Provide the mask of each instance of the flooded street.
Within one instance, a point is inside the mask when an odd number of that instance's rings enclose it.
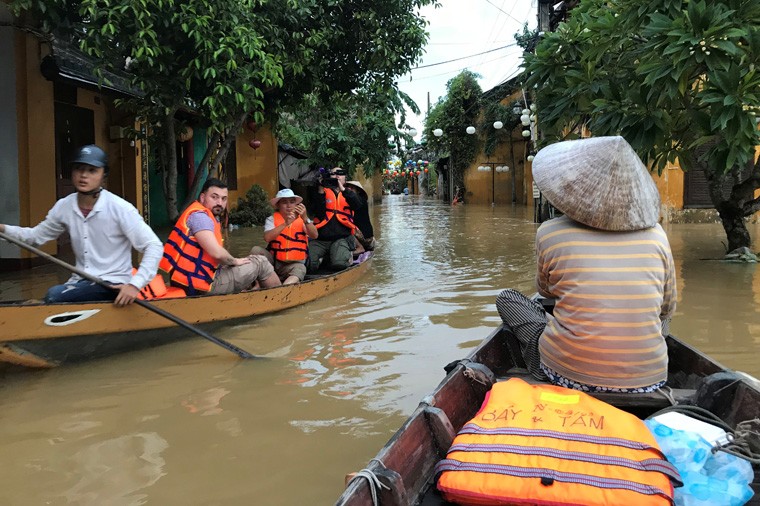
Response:
[[[53,370],[15,373],[0,377],[0,505],[94,505],[288,505],[333,504],[342,491],[344,474],[361,469],[390,437],[416,405],[444,377],[443,366],[468,354],[500,321],[493,302],[498,291],[509,286],[531,294],[534,290],[534,272],[532,208],[445,206],[436,200],[390,195],[372,209],[379,246],[367,276],[358,283],[327,298],[219,331],[218,336],[266,359],[245,361],[198,337],[162,347]],[[679,302],[671,332],[728,366],[760,377],[760,275],[756,264],[721,263],[725,235],[718,223],[666,226],[677,267]],[[0,299],[41,298],[47,286],[69,276],[46,269],[33,269],[34,281],[22,284],[8,275],[0,275]],[[230,249],[240,254],[263,241],[260,228],[233,231]],[[760,238],[759,226],[749,225],[754,240]]]

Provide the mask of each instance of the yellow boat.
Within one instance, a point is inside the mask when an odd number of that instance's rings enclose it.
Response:
[[[48,304],[18,302],[0,304],[0,361],[20,366],[36,368],[48,368],[70,363],[163,344],[195,335],[171,321],[136,304],[121,308],[107,302]],[[228,295],[207,295],[150,301],[152,305],[206,331],[252,318],[256,316],[275,312],[301,305],[329,295],[354,283],[366,273],[372,256],[370,252],[359,262],[342,271],[309,277],[302,283]]]

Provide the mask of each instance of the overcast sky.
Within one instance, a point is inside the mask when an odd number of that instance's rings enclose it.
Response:
[[[526,22],[531,30],[537,25],[535,0],[440,0],[441,8],[426,7],[420,12],[429,22],[428,31],[430,35],[423,59],[419,64],[419,68],[399,79],[399,88],[410,96],[419,106],[421,113],[418,117],[409,112],[406,121],[421,133],[427,106],[429,92],[431,106],[446,93],[446,83],[466,68],[482,76],[479,80],[480,87],[485,91],[514,76],[518,69],[522,50],[515,43],[513,35],[517,32],[522,32],[522,27]],[[457,60],[449,63],[437,64],[450,60]],[[420,133],[415,140],[420,141]]]

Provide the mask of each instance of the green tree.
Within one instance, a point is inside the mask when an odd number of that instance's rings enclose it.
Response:
[[[79,41],[80,47],[97,62],[101,70],[126,71],[134,86],[144,92],[144,98],[128,101],[135,113],[155,126],[162,137],[166,155],[161,158],[167,174],[167,203],[171,218],[176,216],[176,168],[175,135],[180,128],[173,118],[179,108],[190,108],[211,121],[212,136],[189,199],[193,199],[210,166],[216,166],[224,157],[234,137],[248,118],[258,122],[275,118],[280,106],[301,102],[304,96],[313,93],[328,97],[362,88],[371,89],[392,83],[394,78],[407,72],[421,56],[426,37],[425,22],[417,13],[420,6],[434,4],[436,0],[209,0],[11,0],[11,5],[23,20],[33,20],[45,30],[66,39]],[[221,138],[225,139],[221,149],[215,149]]]
[[[401,136],[395,124],[395,116],[400,114],[402,125],[405,119],[404,103],[408,105],[413,112],[419,112],[415,103],[393,85],[373,90],[360,89],[351,94],[335,94],[324,101],[318,92],[307,95],[301,103],[283,109],[277,124],[277,136],[283,141],[292,144],[309,153],[308,164],[326,167],[342,166],[353,175],[356,167],[362,167],[364,175],[368,177],[384,169],[389,153],[388,138]]]
[[[684,170],[703,172],[708,180],[710,196],[725,229],[729,250],[750,245],[750,237],[743,219],[760,209],[760,200],[753,196],[760,186],[760,165],[754,160],[755,148],[760,142],[755,116],[760,109],[760,4],[755,0],[619,0],[612,2],[601,0],[583,0],[556,32],[546,34],[533,55],[526,54],[524,65],[528,76],[528,86],[535,89],[542,131],[549,141],[571,136],[583,125],[596,135],[622,135],[653,168],[661,172],[667,163],[678,160]]]
[[[468,71],[464,71],[447,83],[447,95],[443,97],[432,107],[425,120],[424,132],[428,143],[428,149],[433,150],[441,154],[448,154],[451,158],[451,176],[453,185],[458,187],[465,196],[464,173],[477,155],[479,146],[477,135],[468,135],[465,130],[467,126],[474,126],[479,118],[481,110],[480,98],[482,91],[477,81],[477,74]],[[432,132],[436,129],[441,129],[444,134],[437,138]]]

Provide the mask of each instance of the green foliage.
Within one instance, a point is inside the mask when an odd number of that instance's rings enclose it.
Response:
[[[387,139],[400,135],[395,124],[395,114],[404,115],[405,95],[397,90],[395,85],[372,91],[362,89],[346,96],[337,94],[325,101],[316,93],[308,95],[299,105],[283,110],[277,125],[277,135],[283,141],[297,146],[310,154],[308,164],[326,167],[342,166],[353,176],[357,167],[362,166],[366,177],[381,172],[390,153]],[[417,110],[416,105],[410,101],[413,110]]]
[[[492,98],[483,102],[481,120],[478,127],[478,131],[484,133],[484,154],[489,157],[494,154],[499,144],[505,142],[505,131],[507,136],[520,122],[519,118],[513,113],[511,107],[501,104],[499,100],[504,97],[495,96]],[[498,120],[503,122],[503,126],[502,130],[497,130],[493,127],[493,123]]]
[[[289,109],[309,118],[312,96],[333,117],[344,108],[365,113],[350,119],[354,124],[334,136],[351,140],[360,130],[360,146],[349,146],[352,165],[360,158],[358,150],[367,151],[370,140],[386,134],[387,111],[397,111],[400,98],[393,80],[407,72],[420,59],[427,37],[425,20],[418,13],[420,6],[435,5],[437,0],[27,0],[10,0],[10,7],[24,18],[36,20],[43,29],[68,40],[78,41],[81,49],[95,59],[99,70],[127,71],[133,86],[145,92],[144,98],[127,100],[124,104],[152,125],[171,117],[178,108],[190,108],[211,121],[212,133],[219,132],[229,136],[243,114],[250,113],[255,121],[276,120],[281,111]],[[340,143],[323,147],[320,155],[326,159],[345,147]],[[353,104],[349,96],[375,93],[375,98],[363,97]],[[376,153],[366,153],[374,166]],[[306,150],[312,143],[295,143]],[[329,108],[334,103],[340,106],[338,111]]]
[[[245,227],[249,227],[255,225],[263,225],[267,217],[274,213],[269,201],[269,199],[264,189],[259,184],[254,184],[246,193],[245,197],[238,200],[237,206],[230,212],[229,219],[230,223]]]
[[[754,160],[755,148],[760,142],[756,119],[760,103],[760,3],[755,0],[620,0],[582,0],[569,19],[541,41],[533,55],[527,54],[525,60],[528,87],[535,87],[542,131],[549,141],[576,135],[579,126],[587,126],[594,135],[621,135],[658,171],[677,159],[685,170],[701,170],[706,176],[712,201],[719,213],[729,240],[729,249],[749,245],[749,237],[742,219],[760,209],[760,200],[752,195],[760,185],[760,166]],[[734,179],[734,175],[754,165],[751,175]],[[722,189],[724,183],[734,185],[729,196]]]
[[[479,149],[479,140],[477,135],[469,135],[465,132],[466,126],[475,125],[481,112],[481,105],[480,100],[482,91],[477,81],[477,75],[469,71],[464,71],[447,83],[447,96],[439,100],[426,116],[424,131],[428,144],[427,148],[444,155],[449,154],[452,160],[452,176],[454,185],[460,187],[464,192],[464,172],[476,157]],[[438,128],[443,130],[443,135],[439,137],[434,136],[433,131]]]
[[[755,146],[760,144],[755,118],[760,106],[760,2],[749,0],[655,0],[651,1],[625,0],[610,3],[604,0],[583,0],[569,19],[537,46],[535,55],[526,55],[525,67],[529,75],[528,86],[535,86],[542,130],[549,139],[558,139],[583,124],[596,135],[622,134],[644,158],[653,161],[658,171],[678,157],[687,170],[700,163],[718,176],[752,162]],[[705,157],[694,157],[694,148],[705,146]]]

